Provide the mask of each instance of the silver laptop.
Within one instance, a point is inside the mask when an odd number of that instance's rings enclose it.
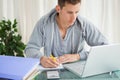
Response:
[[[88,57],[86,61],[80,61],[72,63],[62,65],[64,66],[64,67],[77,75],[81,77],[86,77],[100,74],[114,71],[119,70],[120,70],[120,44],[109,44],[111,45],[107,45],[99,46],[91,47]]]

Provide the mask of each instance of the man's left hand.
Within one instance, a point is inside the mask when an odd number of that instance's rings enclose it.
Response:
[[[80,59],[80,55],[78,54],[65,54],[62,56],[58,57],[59,62],[61,63],[65,63],[72,62],[76,61]]]

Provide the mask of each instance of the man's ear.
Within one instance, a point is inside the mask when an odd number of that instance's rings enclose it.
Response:
[[[60,11],[60,6],[58,4],[55,9],[56,9],[57,13],[61,12]]]

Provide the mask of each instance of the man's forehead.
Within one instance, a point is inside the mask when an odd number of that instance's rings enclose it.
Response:
[[[77,10],[81,9],[80,8],[80,4],[79,3],[75,5],[71,4],[66,4],[62,9],[68,10],[72,11],[72,9]]]

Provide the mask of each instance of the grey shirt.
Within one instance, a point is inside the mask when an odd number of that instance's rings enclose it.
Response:
[[[60,36],[60,34],[57,23],[55,17],[57,13],[56,12],[54,8],[51,12],[41,18],[37,23],[34,29],[30,39],[26,47],[25,52],[27,57],[40,58],[45,55],[46,56],[50,56],[51,52],[54,56],[60,56],[66,54],[80,54],[80,59],[86,59],[87,57],[87,51],[85,51],[84,46],[84,45],[85,40],[87,44],[91,46],[95,46],[108,44],[108,41],[106,39],[96,27],[91,23],[85,19],[83,18],[79,15],[78,16],[74,24],[68,28],[67,32],[64,39]],[[44,54],[41,53],[40,50],[41,47],[44,47]]]

